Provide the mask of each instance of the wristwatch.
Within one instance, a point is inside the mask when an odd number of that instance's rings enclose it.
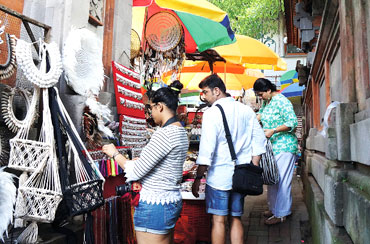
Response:
[[[273,134],[274,134],[278,131],[277,130],[275,127],[273,130]]]

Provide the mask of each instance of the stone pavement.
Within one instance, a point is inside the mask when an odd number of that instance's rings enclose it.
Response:
[[[292,188],[293,200],[292,213],[285,222],[272,226],[268,226],[264,224],[265,217],[263,215],[263,211],[268,210],[267,201],[267,187],[265,187],[263,196],[247,196],[245,200],[245,211],[242,219],[245,229],[245,243],[250,244],[273,244],[277,243],[282,244],[299,244],[306,243],[311,244],[310,228],[308,212],[303,198],[303,185],[301,180],[295,173],[293,180]],[[230,243],[229,239],[226,243]]]

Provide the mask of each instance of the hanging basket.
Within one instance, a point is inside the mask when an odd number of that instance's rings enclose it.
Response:
[[[103,180],[95,180],[91,181],[74,185],[68,187],[64,193],[64,198],[70,211],[71,216],[73,216],[81,214],[92,211],[96,209],[104,204],[104,199],[102,190]]]
[[[41,133],[39,141],[29,140],[28,137],[29,131],[32,125],[38,99],[40,92],[39,88],[35,87],[33,96],[32,101],[23,124],[14,138],[9,141],[10,145],[10,149],[9,162],[8,167],[22,171],[33,172],[42,162],[47,156],[52,154],[51,147],[52,149],[52,144],[50,142],[46,142],[45,138],[53,135],[49,133]],[[43,119],[42,129],[46,126],[47,120]]]
[[[41,161],[36,170],[31,175],[24,184],[19,187],[19,194],[21,194],[25,202],[24,203],[23,216],[16,216],[22,218],[22,219],[48,223],[54,220],[56,210],[62,198],[62,193],[55,150],[52,146],[53,142],[53,132],[54,132],[51,120],[51,116],[49,106],[48,90],[44,90],[43,95],[43,108],[44,106],[43,117],[44,121],[42,131],[49,136],[45,140],[44,146],[46,146],[49,154],[42,155],[38,155],[36,159]],[[34,149],[34,142],[32,146]]]
[[[51,102],[53,110],[52,111],[53,122],[57,132],[56,136],[58,148],[66,148],[64,143],[65,139],[68,141],[68,156],[66,151],[58,150],[60,168],[63,194],[65,201],[69,211],[69,215],[73,216],[89,212],[96,209],[104,204],[103,191],[103,187],[104,179],[99,170],[94,163],[90,155],[83,144],[63,104],[58,95],[56,88],[50,89],[52,96]],[[63,130],[59,128],[59,121],[62,123]],[[66,136],[63,137],[61,131],[66,131]],[[68,159],[68,163],[64,161],[63,158]],[[81,152],[85,151],[87,157]]]

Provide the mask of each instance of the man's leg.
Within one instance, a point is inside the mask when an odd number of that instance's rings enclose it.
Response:
[[[213,188],[206,184],[206,209],[207,213],[212,214],[212,229],[211,234],[212,240],[212,244],[224,244],[225,242],[226,229],[225,229],[227,218],[229,212],[229,208],[228,204],[229,204],[230,191],[224,191],[218,190]]]
[[[225,238],[226,234],[225,225],[227,218],[227,216],[224,216],[212,215],[212,221],[213,219],[211,236],[212,240],[212,244],[224,244],[225,242]]]
[[[242,244],[243,242],[244,236],[244,232],[243,225],[241,219],[242,214],[243,216],[244,208],[244,199],[246,195],[235,192],[231,192],[230,203],[229,201],[230,211],[230,239],[232,244]]]
[[[231,243],[234,244],[243,244],[244,234],[244,229],[242,224],[241,217],[237,217],[231,217],[230,220],[230,235]]]

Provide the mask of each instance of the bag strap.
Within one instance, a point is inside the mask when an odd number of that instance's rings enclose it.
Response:
[[[220,104],[216,104],[216,105],[220,110],[222,115],[225,132],[226,138],[228,145],[231,156],[233,162],[236,163],[237,158],[236,155],[232,141],[231,135],[226,118],[224,111],[221,105]]]

